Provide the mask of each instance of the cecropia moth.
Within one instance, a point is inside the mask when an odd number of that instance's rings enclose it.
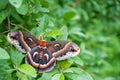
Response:
[[[79,54],[80,50],[80,49],[75,43],[68,41],[63,40],[57,41],[45,42],[47,41],[42,40],[38,40],[36,37],[29,33],[22,31],[14,31],[9,33],[8,34],[8,41],[13,45],[20,51],[24,53],[26,53],[26,59],[25,57],[26,63],[27,63],[34,67],[39,73],[46,72],[52,70],[56,62],[56,60],[62,60],[66,59],[70,57],[73,57]]]

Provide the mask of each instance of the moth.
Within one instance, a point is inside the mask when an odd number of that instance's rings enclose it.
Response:
[[[28,65],[29,64],[34,67],[37,71],[37,72],[41,73],[43,72],[47,72],[53,69],[55,64],[56,64],[56,60],[62,60],[66,59],[70,57],[73,57],[79,54],[80,50],[80,48],[74,43],[69,41],[63,40],[56,41],[46,42],[46,41],[42,39],[40,40],[36,38],[36,37],[31,34],[27,32],[21,31],[15,31],[8,33],[8,41],[13,45],[20,51],[23,53],[26,53],[25,61]]]

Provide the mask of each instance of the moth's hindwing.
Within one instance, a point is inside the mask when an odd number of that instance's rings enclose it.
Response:
[[[70,57],[74,57],[74,56],[78,55],[78,54],[80,51],[79,47],[74,43],[73,42],[61,40],[62,41],[55,41],[49,42],[47,43],[47,47],[51,52],[54,57],[58,60],[62,60],[66,59]]]
[[[33,48],[39,45],[39,40],[34,36],[29,33],[21,31],[15,31],[8,33],[8,41],[13,45],[20,51],[24,53],[25,53],[29,51]]]
[[[47,72],[51,70],[51,68],[52,70],[54,66],[56,61],[54,57],[52,55],[50,51],[45,47],[43,48],[45,49],[41,49],[40,46],[38,46],[34,48],[29,52],[27,53],[26,58],[26,63],[27,63],[33,66],[37,71],[37,72],[42,73],[43,72]]]

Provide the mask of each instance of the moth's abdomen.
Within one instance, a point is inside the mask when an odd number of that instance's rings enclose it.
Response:
[[[34,48],[29,52],[27,54],[26,59],[26,63],[27,63],[33,66],[37,71],[37,72],[42,73],[43,72],[47,72],[53,69],[54,66],[56,61],[54,57],[52,55],[50,51],[46,48],[43,50],[40,49],[40,46],[38,46]]]

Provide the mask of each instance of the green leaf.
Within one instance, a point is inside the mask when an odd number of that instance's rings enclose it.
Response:
[[[83,62],[77,55],[76,57],[70,58],[67,60],[71,63],[75,63],[79,65],[83,66],[84,63]]]
[[[46,8],[42,8],[41,5],[40,6],[36,6],[34,10],[33,8],[33,13],[45,12],[49,12],[49,9]]]
[[[10,65],[7,59],[0,59],[0,80],[13,80],[12,77],[11,71],[12,72],[14,71],[12,70]]]
[[[68,77],[68,80],[75,80],[75,79],[78,75],[79,74],[71,73],[66,73],[64,74],[67,79]]]
[[[19,14],[24,15],[28,13],[28,5],[26,1],[24,1],[22,5],[18,8],[16,8],[16,10]]]
[[[89,19],[88,13],[83,9],[80,9],[81,15],[82,17],[83,15],[83,19],[86,21],[90,20]]]
[[[84,53],[90,56],[94,57],[96,55],[91,51],[86,49],[82,51],[84,52]]]
[[[53,76],[55,74],[59,73],[59,70],[55,67],[54,69],[49,72],[47,72],[48,75]]]
[[[70,67],[72,68],[69,68],[64,71],[63,72],[69,73],[67,72],[72,73],[80,74],[83,70],[79,68],[75,67]]]
[[[37,80],[51,80],[52,76],[47,73],[43,73],[42,76]],[[47,77],[46,78],[46,76],[47,76]]]
[[[52,78],[51,80],[65,80],[64,77],[65,76],[61,73],[57,74],[55,74]]]
[[[0,0],[0,11],[6,9],[8,2],[8,0]]]
[[[66,60],[59,62],[58,66],[59,64],[61,69],[62,68],[65,69],[70,67],[71,65],[70,61],[69,63],[68,60]]]
[[[4,69],[10,69],[10,67],[9,63],[7,59],[0,59],[0,68],[1,66],[0,70],[1,69],[3,68]],[[5,64],[6,64],[6,65],[5,66]]]
[[[0,68],[0,80],[13,80],[10,73],[9,73],[5,70],[1,70]]]
[[[63,13],[63,18],[66,20],[70,20],[75,17],[76,13],[75,9],[65,9]]]
[[[3,42],[1,38],[0,41],[1,42]]]
[[[62,26],[60,30],[62,31],[62,35],[59,36],[58,35],[57,40],[67,40],[68,36],[68,30],[67,26]]]
[[[78,75],[75,79],[76,80],[93,80],[93,79],[89,74],[85,73],[85,74]]]
[[[70,27],[69,34],[70,35],[80,35],[78,36],[82,37],[86,38],[87,36],[82,32],[80,27],[72,27],[71,29]]]
[[[19,66],[18,69],[20,71],[24,73],[33,77],[36,77],[37,76],[36,71],[33,67],[28,64],[23,64]]]
[[[31,30],[37,37],[44,33],[44,32],[48,26],[48,16],[47,15],[43,15],[39,20],[38,18],[39,24],[39,26],[35,28],[31,28],[33,29]]]
[[[51,4],[53,0],[41,0],[41,2],[42,6],[47,7],[51,6],[50,5],[50,2]]]
[[[42,12],[49,12],[49,9],[45,8],[40,8],[39,11]]]
[[[16,19],[15,20],[22,23],[23,21],[22,17],[14,10],[13,10],[11,14],[12,17]],[[18,25],[14,25],[16,26]],[[15,27],[15,28],[16,28],[17,27]]]
[[[19,8],[21,5],[23,0],[9,0],[10,4],[14,6],[15,8]]]
[[[42,6],[40,2],[41,1],[38,1],[36,0],[34,4],[37,4],[33,6],[35,7],[32,8],[32,12],[35,14],[39,13],[40,11],[41,6]]]
[[[43,15],[40,20],[39,29],[41,29],[41,31],[45,31],[45,30],[48,26],[49,19],[48,15]]]
[[[46,31],[45,36],[49,36],[47,37],[52,36],[57,36],[62,34],[62,31],[58,30],[52,30],[47,32]]]
[[[66,70],[68,71],[72,70],[72,71],[68,73],[69,72],[65,73],[64,73],[67,78],[74,80],[93,80],[93,77],[92,79],[91,75],[79,68],[70,68]]]
[[[11,48],[10,51],[10,55],[12,63],[16,66],[19,66],[21,63],[24,57],[24,55],[16,49]]]
[[[8,54],[4,49],[0,47],[0,59],[9,59],[10,58]]]
[[[63,73],[73,73],[73,69],[72,71],[69,67],[68,69],[64,70]]]
[[[27,76],[20,72],[17,72],[16,74],[19,79],[22,80],[28,80],[27,77]]]
[[[8,16],[11,10],[9,7],[8,9],[4,10],[1,12],[0,13],[0,25],[2,23],[4,19]]]
[[[37,79],[40,80],[51,80],[52,76],[59,73],[58,69],[54,68],[54,69],[46,73],[43,73],[41,77]],[[47,76],[47,77],[46,78],[46,76]]]

